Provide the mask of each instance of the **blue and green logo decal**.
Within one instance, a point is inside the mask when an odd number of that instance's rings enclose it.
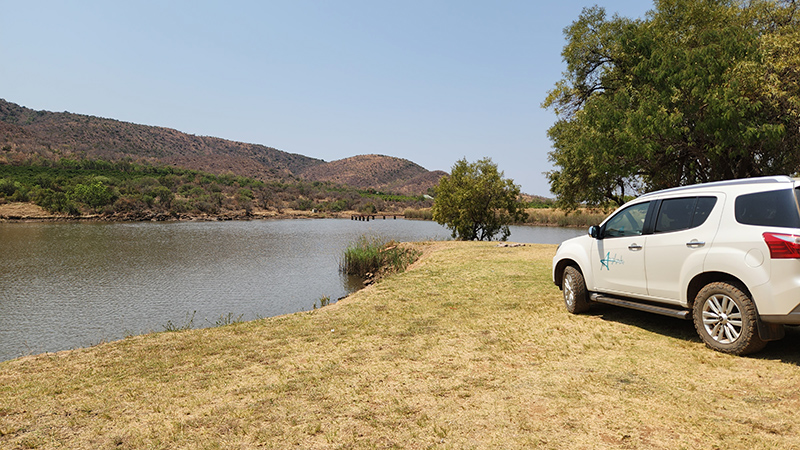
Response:
[[[619,264],[620,265],[624,265],[624,260],[618,259],[616,254],[612,257],[608,251],[605,258],[601,259],[600,262],[602,266],[601,271],[603,267],[607,270],[610,270],[610,266]]]

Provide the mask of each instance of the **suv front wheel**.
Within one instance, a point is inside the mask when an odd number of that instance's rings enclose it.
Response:
[[[756,311],[753,301],[749,297],[742,289],[733,284],[725,282],[715,282],[707,285],[697,294],[693,309],[693,318],[695,327],[698,333],[707,346],[715,350],[736,355],[742,355],[758,351],[766,345],[766,341],[762,340],[758,333]]]
[[[588,311],[590,306],[588,298],[588,294],[582,273],[575,266],[567,266],[563,272],[562,287],[564,300],[567,311],[574,314],[579,314]]]

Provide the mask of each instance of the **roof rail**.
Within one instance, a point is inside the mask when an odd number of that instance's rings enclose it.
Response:
[[[779,175],[777,176],[771,176],[747,178],[727,180],[682,186],[655,191],[644,194],[643,197],[659,194],[668,193],[697,188],[731,186],[757,184],[776,183],[793,182],[793,179],[785,175]]]

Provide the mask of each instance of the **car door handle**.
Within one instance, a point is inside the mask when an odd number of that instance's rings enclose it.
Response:
[[[704,246],[705,244],[705,242],[696,240],[697,239],[693,239],[692,241],[686,243],[686,246],[690,248],[699,248]]]
[[[642,249],[643,248],[642,246],[635,243],[632,243],[628,248],[629,250],[634,251],[638,251]]]

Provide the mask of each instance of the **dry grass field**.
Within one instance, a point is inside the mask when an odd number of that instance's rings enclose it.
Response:
[[[425,255],[407,271],[388,278],[333,305],[309,312],[209,329],[157,333],[72,351],[26,357],[0,364],[0,448],[199,449],[299,448],[308,449],[369,449],[380,448],[439,449],[569,449],[618,448],[755,449],[800,448],[800,332],[791,328],[784,340],[751,357],[736,357],[708,351],[696,336],[690,322],[600,305],[581,317],[565,313],[559,292],[550,281],[550,262],[556,246],[499,247],[491,243],[447,242],[418,244]]]

